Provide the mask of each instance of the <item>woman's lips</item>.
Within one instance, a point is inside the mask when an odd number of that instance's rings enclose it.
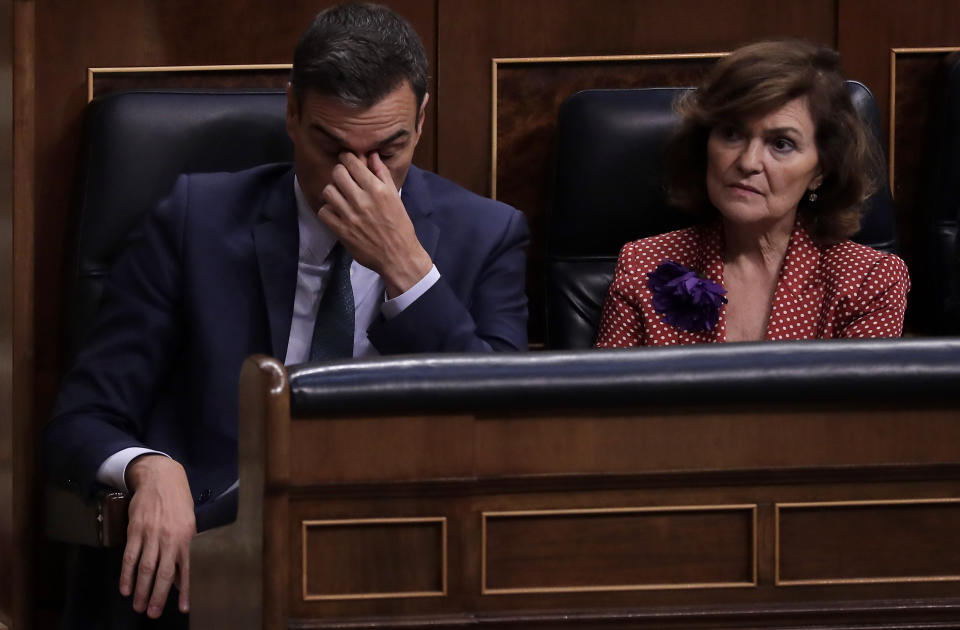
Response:
[[[745,184],[739,183],[730,184],[730,187],[747,192],[755,194],[763,194],[759,190],[751,186]]]

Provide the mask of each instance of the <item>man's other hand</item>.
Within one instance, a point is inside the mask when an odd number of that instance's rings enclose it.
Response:
[[[119,587],[123,596],[134,595],[133,608],[140,613],[147,612],[148,617],[157,618],[162,613],[171,585],[175,583],[179,589],[179,610],[185,614],[189,608],[189,562],[190,542],[196,531],[193,501],[185,472],[180,464],[165,456],[152,454],[139,457],[131,462],[126,471],[127,484],[133,493],[129,508],[129,522]]]
[[[332,181],[322,192],[325,203],[318,212],[318,216],[338,237],[357,262],[376,272],[384,279],[388,298],[394,298],[410,289],[428,273],[433,263],[419,241],[388,168],[374,151],[365,161],[353,153],[341,153],[339,163],[333,170]]]

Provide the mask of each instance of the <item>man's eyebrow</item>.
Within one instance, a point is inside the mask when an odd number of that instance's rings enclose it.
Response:
[[[314,122],[310,124],[312,128],[319,131],[325,135],[334,142],[341,146],[344,146],[344,141],[340,137],[328,130],[323,126],[318,123]]]
[[[331,140],[336,143],[341,147],[346,149],[353,150],[353,148],[348,146],[345,141],[319,123],[312,123],[312,127],[325,135]],[[405,129],[400,129],[395,132],[385,139],[379,142],[372,150],[379,149],[395,142],[400,139],[411,135],[409,131]]]
[[[387,138],[380,142],[376,147],[379,148],[390,145],[399,140],[406,137],[410,136],[410,132],[405,129],[400,129]]]

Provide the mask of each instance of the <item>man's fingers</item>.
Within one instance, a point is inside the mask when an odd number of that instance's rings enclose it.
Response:
[[[317,215],[336,235],[341,236],[347,220],[352,213],[350,205],[336,185],[330,184],[325,187],[322,192],[323,199],[326,203],[318,210]]]
[[[176,573],[175,554],[169,548],[162,551],[157,569],[152,592],[147,610],[147,615],[152,618],[158,618],[162,612]]]
[[[179,611],[185,614],[189,612],[189,594],[190,572],[190,550],[188,544],[185,550],[181,551],[181,556],[178,573],[179,581],[178,585],[179,591]]]
[[[134,610],[141,613],[146,610],[148,598],[152,587],[159,557],[159,546],[155,538],[148,538],[144,545],[142,553],[140,557],[137,571],[136,584],[134,595],[133,606]]]
[[[367,196],[367,194],[361,186],[348,171],[343,163],[334,166],[331,177],[333,186],[347,202],[349,208],[359,208]]]
[[[128,594],[133,588],[133,609],[139,613],[147,612],[148,617],[155,618],[162,616],[171,587],[178,575],[178,564],[188,561],[190,540],[195,533],[195,519],[188,481],[181,465],[166,457],[144,457],[134,463],[136,467],[127,473],[135,488],[129,511],[131,524],[128,530],[128,545],[125,549],[121,579],[121,593]],[[185,603],[186,599],[181,598],[181,608]]]
[[[373,174],[384,184],[392,188],[395,186],[392,178],[392,174],[382,160],[379,154],[375,152],[372,155],[370,159],[370,168]]]
[[[119,584],[120,593],[124,596],[128,596],[132,593],[135,573],[137,569],[139,559],[142,546],[142,536],[138,533],[129,532],[122,560],[121,574]]]
[[[352,153],[346,152],[340,154],[339,159],[348,172],[350,176],[359,188],[369,192],[380,183],[380,178],[372,171],[372,167],[364,160]],[[372,156],[379,158],[376,152],[372,152]]]

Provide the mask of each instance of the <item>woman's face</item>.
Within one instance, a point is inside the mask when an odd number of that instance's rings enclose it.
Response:
[[[815,127],[805,98],[797,98],[768,114],[754,119],[719,125],[710,131],[707,146],[707,169],[706,182],[709,199],[726,221],[738,224],[793,222],[799,201],[809,191],[817,188],[822,180],[815,140]]]

